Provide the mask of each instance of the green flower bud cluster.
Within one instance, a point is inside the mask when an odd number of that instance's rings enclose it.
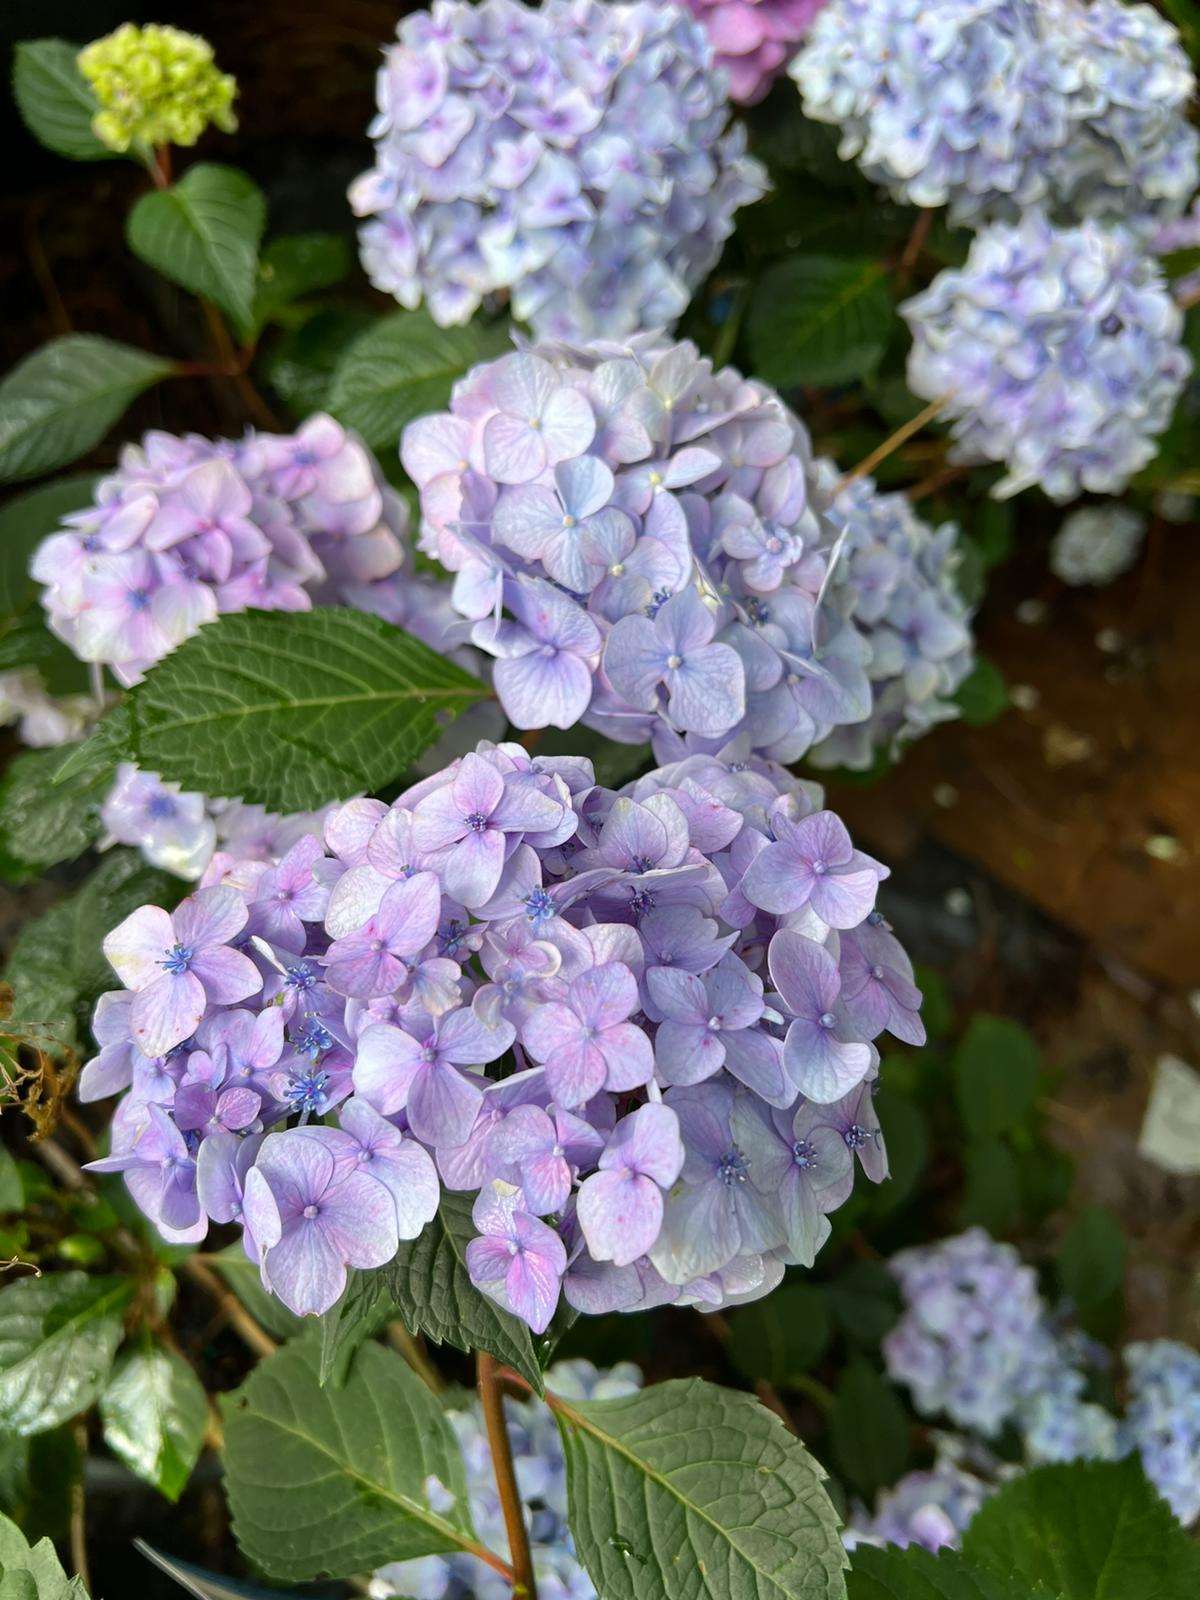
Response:
[[[128,23],[84,48],[78,58],[79,69],[94,91],[101,108],[92,123],[95,134],[108,148],[124,152],[134,146],[151,148],[166,144],[193,146],[210,123],[229,133],[237,127],[232,105],[236,92],[235,78],[216,69],[211,45],[204,39],[167,26],[151,24],[142,27]]]

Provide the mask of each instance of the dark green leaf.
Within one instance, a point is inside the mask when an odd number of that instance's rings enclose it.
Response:
[[[446,407],[452,385],[474,365],[498,357],[511,347],[508,327],[474,322],[464,327],[440,328],[424,310],[395,312],[375,324],[351,345],[337,367],[328,401],[330,411],[345,425],[356,429],[371,447],[395,446],[408,422]]]
[[[979,1015],[973,1018],[955,1054],[954,1069],[958,1107],[969,1136],[982,1139],[1016,1128],[1029,1114],[1036,1094],[1041,1055],[1031,1035],[1016,1022],[995,1016]]]
[[[971,727],[989,725],[1007,709],[1010,703],[1006,683],[998,668],[986,657],[978,657],[973,669],[951,698],[959,707],[964,721]]]
[[[468,1352],[483,1350],[517,1371],[540,1392],[544,1382],[528,1326],[498,1306],[473,1285],[465,1264],[465,1249],[477,1231],[472,1220],[471,1196],[444,1190],[438,1213],[414,1242],[402,1242],[395,1260],[381,1272],[402,1321],[412,1334],[424,1333],[430,1340]]]
[[[258,268],[258,248],[266,218],[266,202],[259,188],[246,174],[228,166],[200,163],[191,167],[176,185],[143,195],[129,216],[127,231],[129,247],[138,257],[173,282],[216,304],[242,328],[251,323]]]
[[[838,1518],[824,1486],[822,1469],[775,1415],[748,1396],[693,1379],[664,1382],[622,1399],[554,1404],[566,1455],[570,1525],[577,1551],[604,1600],[691,1600],[702,1595],[737,1600],[831,1600],[844,1595],[846,1557],[838,1535]]]
[[[51,341],[19,364],[0,383],[0,482],[33,478],[80,458],[100,441],[138,394],[171,374],[173,364],[157,356],[94,335],[68,334]]]
[[[288,1339],[312,1326],[289,1310],[278,1298],[263,1287],[258,1266],[249,1260],[241,1243],[236,1242],[222,1249],[213,1259],[213,1265],[254,1319],[270,1334],[277,1339]]]
[[[153,1485],[168,1499],[175,1502],[186,1485],[202,1447],[207,1420],[207,1404],[204,1389],[190,1366],[177,1352],[157,1345],[147,1332],[119,1356],[99,1401],[105,1441],[114,1454],[134,1473]]]
[[[112,779],[111,767],[67,785],[53,787],[53,775],[62,764],[65,746],[24,752],[12,759],[0,781],[0,846],[9,857],[33,870],[77,857],[95,841],[100,831],[98,808]]]
[[[44,146],[70,159],[83,161],[115,159],[117,153],[105,146],[92,131],[92,121],[99,108],[91,88],[77,68],[78,47],[58,38],[18,41],[14,52],[13,92],[20,114],[27,127]]]
[[[902,1475],[909,1458],[909,1419],[893,1387],[866,1362],[860,1359],[851,1363],[838,1387],[835,1404],[830,1415],[830,1431],[835,1461],[842,1475],[869,1500],[879,1489],[890,1486]]]
[[[79,1271],[18,1280],[0,1291],[0,1427],[25,1436],[46,1431],[90,1406],[105,1384],[122,1331],[122,1314],[133,1293],[132,1281],[111,1277],[90,1278]]]
[[[264,368],[268,381],[290,408],[301,418],[326,408],[336,367],[350,344],[377,320],[360,305],[320,309],[297,327],[288,329],[266,359]]]
[[[1057,1274],[1060,1289],[1079,1309],[1085,1310],[1098,1305],[1121,1288],[1124,1276],[1127,1246],[1125,1236],[1117,1219],[1103,1206],[1089,1206],[1074,1219],[1063,1238],[1057,1257]]]
[[[841,1271],[828,1289],[830,1305],[837,1321],[849,1339],[867,1346],[875,1346],[894,1324],[899,1314],[899,1292],[895,1281],[882,1262],[862,1260],[853,1262]]]
[[[942,1550],[936,1557],[915,1544],[903,1550],[892,1547],[879,1549],[861,1545],[854,1551],[848,1583],[848,1600],[1055,1600],[1050,1590],[1033,1586],[1015,1575],[1003,1574],[970,1562],[953,1550]]]
[[[1161,8],[1179,29],[1185,47],[1194,62],[1200,59],[1200,12],[1197,8],[1196,0],[1162,0]]]
[[[343,235],[329,233],[309,233],[282,236],[269,242],[264,249],[259,264],[251,321],[251,331],[256,331],[303,297],[337,284],[349,273],[352,259],[349,243]]]
[[[1021,1213],[1021,1186],[1018,1165],[1010,1148],[999,1138],[967,1143],[963,1156],[965,1188],[958,1219],[963,1226],[980,1226],[995,1234],[1003,1234],[1011,1229]]]
[[[350,1363],[361,1345],[398,1314],[381,1273],[351,1270],[347,1287],[338,1303],[320,1318],[321,1335],[319,1379],[323,1386],[330,1381],[338,1388],[345,1382]]]
[[[269,1576],[285,1581],[351,1576],[390,1561],[474,1547],[462,1456],[440,1403],[393,1351],[368,1343],[357,1355],[345,1387],[337,1391],[320,1388],[318,1339],[310,1337],[290,1343],[257,1367],[240,1390],[224,1398],[226,1484],[236,1538],[246,1557]],[[425,1485],[432,1475],[455,1497],[449,1511],[437,1512],[429,1505]]]
[[[308,613],[252,612],[224,616],[205,626],[151,670],[99,727],[90,744],[96,750],[129,759],[189,789],[211,794],[232,793],[276,811],[304,810],[379,787],[402,775],[413,759],[438,738],[446,721],[488,692],[476,679],[399,628],[372,614],[325,606]],[[79,758],[60,769],[59,782],[77,772]]]
[[[966,1559],[1001,1573],[1017,1575],[1068,1600],[1187,1600],[1200,1593],[1200,1551],[1145,1479],[1136,1456],[1117,1463],[1079,1463],[1041,1467],[1003,1486],[977,1513],[965,1535],[963,1550]]]
[[[7,1213],[20,1210],[24,1202],[24,1191],[19,1168],[16,1161],[9,1151],[0,1147],[0,1213]]]
[[[0,1516],[0,1600],[88,1600],[86,1591],[80,1579],[67,1579],[53,1546],[47,1537],[30,1547],[19,1528],[6,1517]]]
[[[921,1016],[928,1036],[931,1040],[943,1039],[954,1026],[954,1007],[949,987],[944,976],[934,969],[918,963],[916,969],[916,983],[922,994]]]
[[[779,388],[842,383],[871,376],[883,356],[891,331],[893,313],[884,264],[871,258],[811,255],[785,260],[768,271],[759,282],[746,325],[756,375]]]
[[[808,1372],[825,1352],[831,1336],[830,1315],[824,1290],[810,1285],[786,1283],[769,1295],[729,1313],[730,1356],[740,1372],[753,1381],[764,1380],[786,1388],[796,1376]]]
[[[889,1181],[872,1190],[869,1196],[874,1216],[886,1215],[903,1204],[914,1192],[928,1160],[929,1138],[924,1115],[915,1102],[885,1086],[878,1091],[876,1108],[887,1145]]]

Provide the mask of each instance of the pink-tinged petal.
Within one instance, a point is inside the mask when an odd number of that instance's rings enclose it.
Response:
[[[446,412],[416,420],[408,425],[402,437],[401,458],[406,471],[416,484],[422,488],[435,478],[447,473],[461,473],[468,468],[471,439],[470,424]]]
[[[441,1195],[441,1188],[433,1159],[416,1141],[406,1139],[403,1146],[390,1157],[379,1177],[391,1193],[396,1213],[399,1239],[408,1240],[418,1237],[428,1222],[436,1215]]]
[[[564,803],[546,792],[542,786],[545,781],[532,775],[517,774],[509,777],[504,786],[504,791],[492,814],[493,824],[506,831],[539,833],[549,831],[557,827],[563,819]]]
[[[325,920],[326,930],[333,940],[341,939],[359,930],[377,911],[385,893],[395,879],[384,875],[373,866],[362,863],[350,868],[340,879],[331,892]]]
[[[245,898],[229,887],[216,886],[201,890],[181,902],[172,917],[175,938],[182,944],[198,950],[208,945],[227,945],[244,928],[247,918]]]
[[[537,478],[546,466],[546,450],[541,433],[530,428],[527,421],[505,414],[497,414],[489,419],[484,428],[482,441],[485,467],[490,477],[503,484],[526,484]]]
[[[469,832],[452,848],[441,869],[446,892],[468,909],[473,909],[485,903],[495,891],[504,865],[505,853],[504,834],[490,827],[480,832]]]
[[[627,966],[618,962],[608,962],[580,975],[571,985],[571,1005],[583,1023],[591,1028],[606,1029],[625,1020],[637,1009],[639,1001],[636,980]]]
[[[781,929],[772,938],[768,952],[770,978],[793,1015],[813,1019],[830,1010],[838,998],[840,984],[837,963],[826,949],[791,929]]]
[[[662,1192],[654,1182],[625,1170],[598,1172],[584,1182],[578,1194],[577,1217],[590,1253],[597,1261],[611,1261],[620,1267],[629,1265],[652,1248],[661,1228],[663,1209]]]
[[[596,1045],[581,1040],[559,1050],[545,1063],[546,1081],[556,1103],[564,1108],[572,1109],[583,1106],[604,1087],[608,1069],[604,1055]]]
[[[418,849],[425,852],[441,850],[459,840],[467,830],[462,813],[454,798],[451,785],[447,783],[432,790],[420,799],[413,814],[413,842]]]
[[[247,956],[226,946],[211,947],[199,949],[191,962],[191,970],[200,979],[211,1002],[218,1005],[233,1005],[259,992],[262,986],[262,977],[257,967]]]
[[[669,716],[680,729],[708,737],[720,737],[738,725],[745,713],[745,690],[744,669],[740,658],[730,646],[717,643],[689,652],[680,668],[668,670],[665,676],[669,697]]]
[[[131,989],[142,989],[162,976],[162,960],[177,941],[170,915],[157,906],[143,906],[133,912],[105,937],[102,947],[106,958],[124,984]]]
[[[621,1092],[638,1087],[650,1081],[654,1070],[654,1053],[649,1039],[641,1028],[631,1023],[622,1023],[604,1029],[597,1037],[596,1044],[606,1062],[605,1087],[614,1092]]]
[[[326,977],[330,986],[336,993],[360,999],[369,999],[390,994],[403,979],[406,969],[402,963],[386,951],[378,948],[380,941],[369,928],[332,944],[327,955]]]
[[[504,792],[504,779],[494,766],[475,751],[464,756],[451,785],[451,793],[460,817],[464,819],[473,815],[489,818],[499,803]]]
[[[587,665],[576,656],[554,650],[548,646],[523,657],[497,662],[493,672],[493,682],[506,715],[516,728],[526,729],[550,726],[568,730],[579,721],[591,700],[593,679]]]
[[[676,968],[654,967],[647,971],[645,979],[647,993],[658,1017],[681,1023],[703,1025],[708,1015],[707,993],[703,984],[696,975]]]
[[[506,1240],[490,1237],[479,1237],[468,1242],[465,1254],[466,1263],[472,1280],[478,1287],[486,1287],[504,1282],[512,1259]]]
[[[399,1029],[386,1024],[375,1024],[364,1030],[358,1041],[353,1077],[355,1091],[367,1099],[376,1110],[387,1117],[405,1108],[414,1075],[421,1064],[422,1048],[416,1040]]]
[[[176,580],[168,582],[153,595],[150,610],[151,617],[170,645],[177,645],[193,635],[199,628],[217,617],[219,608],[215,594],[207,584],[197,581]]]
[[[326,842],[330,850],[347,864],[356,865],[364,859],[372,833],[388,810],[383,802],[368,798],[358,798],[337,809],[326,822],[324,832]]]
[[[347,1276],[346,1263],[318,1219],[302,1218],[289,1227],[279,1242],[268,1250],[263,1260],[263,1275],[278,1298],[297,1315],[320,1315],[334,1305],[344,1291]]]
[[[387,1189],[365,1173],[357,1172],[349,1175],[330,1191],[322,1205],[321,1220],[332,1245],[349,1265],[362,1269],[382,1266],[393,1259],[398,1249],[399,1238],[395,1203]]]
[[[740,891],[751,904],[763,910],[779,915],[793,912],[808,902],[815,879],[811,871],[803,867],[791,845],[776,841],[761,849],[744,874],[739,885]]]
[[[698,1083],[712,1076],[724,1064],[726,1052],[720,1037],[702,1024],[677,1022],[669,1020],[659,1024],[654,1045],[654,1051],[658,1080],[666,1086],[680,1086]]]
[[[571,1170],[564,1159],[549,1152],[527,1156],[520,1164],[521,1187],[528,1207],[536,1215],[546,1215],[560,1211],[566,1202],[571,1190]]]
[[[872,870],[827,873],[817,876],[808,901],[814,910],[831,928],[850,929],[862,922],[874,906],[878,891],[879,876]]]
[[[450,1065],[421,1066],[415,1075],[407,1099],[406,1114],[410,1127],[417,1138],[436,1147],[455,1148],[465,1143],[470,1135],[483,1102],[483,1091]]]
[[[548,401],[543,412],[541,430],[547,462],[552,465],[582,454],[595,436],[595,417],[585,396],[576,389],[564,387],[557,390]]]
[[[791,1024],[784,1043],[784,1065],[797,1091],[816,1104],[830,1104],[840,1099],[862,1081],[872,1066],[873,1054],[870,1046],[864,1043],[845,1043],[838,1041],[830,1031],[804,1021]]]
[[[793,836],[802,852],[811,861],[821,860],[826,867],[848,864],[854,852],[850,836],[843,822],[834,812],[826,810],[812,814],[796,824]]]
[[[649,1102],[628,1115],[616,1127],[600,1163],[603,1169],[625,1167],[651,1179],[663,1189],[669,1189],[680,1175],[684,1158],[678,1117],[671,1108],[661,1103]]]
[[[376,920],[381,935],[394,955],[405,957],[415,955],[428,944],[436,932],[441,911],[441,889],[434,873],[423,871],[406,880],[400,880],[388,888],[382,900]]]
[[[784,1067],[781,1046],[776,1039],[755,1027],[723,1034],[725,1049],[725,1068],[769,1105],[782,1108],[791,1105],[795,1097],[795,1091]]]
[[[583,1035],[579,1018],[570,1006],[557,1002],[551,1002],[538,1007],[524,1024],[521,1040],[532,1056],[539,1061],[547,1061],[558,1052],[577,1049]]]
[[[605,646],[603,663],[604,671],[617,695],[631,706],[643,710],[652,710],[655,704],[656,691],[664,673],[667,654],[652,622],[644,616],[634,615],[622,618],[613,629]]]
[[[443,1018],[438,1030],[437,1041],[438,1053],[457,1065],[481,1066],[495,1060],[511,1046],[515,1037],[515,1030],[511,1024],[503,1020],[491,1027],[471,1009],[464,1007]]]
[[[189,971],[178,974],[163,974],[136,994],[131,1013],[132,1031],[139,1048],[149,1057],[161,1056],[194,1033],[206,1009],[205,990],[199,979]]]

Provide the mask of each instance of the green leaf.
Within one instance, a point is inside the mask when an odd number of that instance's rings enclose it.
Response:
[[[77,68],[78,47],[58,38],[19,41],[14,49],[13,92],[23,122],[43,145],[69,159],[84,161],[114,159],[118,156],[98,139],[91,128],[99,107],[92,90]]]
[[[876,1345],[895,1323],[899,1314],[899,1291],[895,1279],[880,1261],[863,1260],[851,1262],[828,1287],[830,1306],[839,1325],[849,1340],[871,1347]]]
[[[25,924],[13,945],[2,977],[14,990],[14,1008],[6,1026],[40,1026],[52,1029],[68,1049],[80,1043],[92,1004],[101,992],[118,985],[101,952],[104,935],[135,908],[148,902],[172,908],[184,889],[179,879],[147,866],[136,852],[123,850],[110,853],[76,892]]]
[[[331,1381],[338,1388],[344,1383],[353,1357],[362,1345],[398,1314],[383,1278],[378,1272],[365,1272],[352,1269],[349,1273],[347,1287],[339,1301],[320,1318],[321,1339],[319,1369],[319,1380],[323,1386]]]
[[[1035,1588],[1020,1578],[971,1563],[954,1550],[942,1550],[936,1557],[916,1544],[902,1550],[892,1547],[877,1549],[862,1544],[854,1551],[848,1585],[849,1600],[1054,1600],[1052,1593],[1039,1585]]]
[[[24,1189],[18,1165],[11,1153],[0,1146],[0,1213],[7,1213],[20,1210],[24,1203]]]
[[[830,1314],[824,1291],[808,1284],[786,1283],[769,1295],[729,1313],[730,1342],[729,1353],[738,1370],[753,1381],[764,1380],[786,1388],[796,1376],[807,1373],[825,1353],[831,1337]]]
[[[868,1362],[858,1359],[852,1362],[839,1385],[829,1424],[834,1458],[842,1475],[870,1500],[879,1489],[892,1485],[903,1474],[909,1458],[909,1419],[893,1387]]]
[[[1032,1036],[1022,1027],[1009,1019],[986,1015],[975,1015],[955,1053],[953,1065],[958,1106],[969,1136],[982,1139],[1008,1131],[1022,1123],[1033,1107],[1040,1068],[1040,1053]]]
[[[986,657],[978,657],[975,666],[950,698],[959,706],[964,721],[971,727],[984,726],[996,720],[1010,705],[1007,685],[999,669]]]
[[[402,1242],[398,1254],[381,1274],[402,1321],[412,1334],[422,1333],[435,1343],[448,1344],[465,1352],[483,1350],[521,1374],[540,1393],[543,1387],[542,1373],[528,1326],[496,1304],[473,1285],[465,1263],[466,1247],[477,1231],[472,1220],[471,1196],[444,1190],[438,1213],[414,1242]]]
[[[128,246],[138,257],[172,282],[216,304],[241,327],[250,326],[258,272],[258,249],[266,217],[266,202],[260,189],[246,174],[228,166],[202,163],[190,167],[178,184],[142,196],[129,216],[127,231]]]
[[[281,236],[267,243],[259,260],[250,331],[256,331],[305,296],[335,285],[345,278],[351,269],[352,255],[347,239],[339,233],[308,233]]]
[[[1124,1233],[1116,1217],[1103,1206],[1088,1206],[1073,1220],[1060,1245],[1057,1260],[1057,1278],[1062,1291],[1081,1311],[1097,1306],[1120,1289],[1124,1279],[1127,1245]]]
[[[134,1473],[154,1486],[169,1500],[176,1501],[188,1481],[202,1447],[207,1419],[205,1391],[189,1364],[175,1351],[156,1346],[148,1332],[120,1355],[99,1401],[105,1441],[114,1454]]]
[[[285,1346],[257,1368],[240,1390],[224,1398],[226,1485],[236,1538],[245,1556],[269,1576],[286,1582],[353,1575],[388,1562],[474,1547],[463,1465],[457,1442],[439,1402],[394,1352],[372,1343],[359,1351],[344,1389],[336,1391],[320,1388],[318,1340],[308,1337]],[[430,1508],[424,1485],[432,1474],[454,1495],[454,1503],[444,1514]]]
[[[440,736],[445,721],[488,693],[479,681],[408,634],[379,617],[350,609],[323,607],[307,613],[249,612],[224,616],[205,626],[157,665],[104,720],[79,756],[63,764],[57,782],[80,770],[80,762],[100,752],[132,760],[191,791],[230,794],[281,812],[309,809],[381,786],[401,776],[417,755]]]
[[[33,478],[80,458],[98,443],[138,395],[173,372],[172,364],[160,357],[95,335],[69,334],[53,340],[26,358],[0,382],[0,482]]]
[[[964,1537],[963,1554],[972,1562],[1040,1584],[1065,1600],[1187,1600],[1200,1593],[1200,1551],[1145,1479],[1137,1456],[1115,1463],[1079,1463],[1038,1468],[1004,1485],[977,1513]]]
[[[329,409],[343,424],[358,431],[370,447],[395,446],[408,422],[446,407],[452,385],[477,363],[492,360],[511,348],[508,326],[472,322],[464,327],[440,328],[424,310],[397,312],[382,319],[355,340],[338,364],[329,396]]]
[[[241,1243],[236,1242],[224,1248],[212,1258],[212,1264],[254,1320],[276,1339],[287,1339],[310,1328],[311,1324],[288,1309],[278,1298],[263,1287],[259,1267],[249,1260]]]
[[[53,775],[62,764],[65,746],[27,751],[13,758],[0,781],[0,848],[14,860],[33,870],[76,858],[94,842],[100,832],[99,807],[111,782],[112,768],[104,768],[70,786],[53,787]]]
[[[929,1138],[924,1115],[917,1103],[885,1085],[878,1091],[876,1109],[886,1140],[890,1181],[873,1189],[869,1196],[872,1213],[877,1217],[886,1215],[900,1207],[915,1191],[929,1156]]]
[[[19,1280],[0,1291],[0,1427],[25,1436],[45,1431],[91,1406],[105,1384],[122,1331],[122,1312],[134,1293],[132,1281],[111,1277],[89,1277],[78,1271]]]
[[[376,318],[362,306],[349,305],[319,309],[299,326],[287,329],[263,363],[267,380],[289,407],[301,418],[328,407],[329,395],[337,365],[352,342],[369,327],[375,327]]]
[[[1200,13],[1197,9],[1196,0],[1162,0],[1161,8],[1179,29],[1185,48],[1193,61],[1200,60]]]
[[[68,1580],[50,1540],[46,1537],[31,1547],[19,1528],[6,1517],[0,1516],[0,1600],[88,1600],[85,1588],[78,1578]]]
[[[870,377],[882,358],[892,331],[893,313],[884,264],[870,258],[811,255],[784,260],[765,273],[757,286],[747,323],[747,334],[756,375],[779,388],[835,384]]]
[[[1012,1228],[1021,1213],[1021,1184],[1019,1168],[1011,1150],[1001,1139],[968,1142],[964,1152],[965,1189],[959,1212],[959,1221],[962,1226],[979,1226],[995,1234],[1004,1234]]]
[[[661,1383],[622,1399],[554,1404],[566,1455],[570,1527],[579,1556],[604,1600],[691,1600],[700,1594],[734,1600],[833,1600],[844,1595],[847,1560],[838,1535],[838,1518],[824,1486],[822,1469],[775,1415],[748,1396],[692,1378]]]

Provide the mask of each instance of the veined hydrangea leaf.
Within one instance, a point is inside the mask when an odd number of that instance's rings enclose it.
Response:
[[[99,108],[94,93],[77,68],[78,47],[58,38],[18,41],[13,62],[13,92],[22,120],[42,145],[67,158],[82,161],[118,159],[118,153],[105,146],[94,134],[91,124]]]
[[[936,1557],[919,1546],[878,1548],[862,1545],[852,1554],[848,1588],[849,1600],[1057,1600],[1056,1592],[1040,1585],[1032,1586],[1022,1578],[970,1562],[954,1550],[942,1550]]]
[[[872,375],[883,355],[895,323],[884,264],[871,258],[806,255],[780,262],[766,273],[757,286],[746,328],[756,376],[779,387],[847,382]]]
[[[111,768],[103,768],[70,786],[53,787],[53,775],[62,764],[64,750],[62,746],[25,751],[13,758],[0,779],[0,852],[11,861],[10,875],[26,877],[45,867],[80,856],[100,833],[99,807],[112,780]]]
[[[5,1600],[89,1600],[84,1586],[78,1578],[67,1579],[50,1539],[46,1538],[31,1546],[15,1523],[0,1514],[0,1595]]]
[[[99,1401],[105,1441],[116,1456],[138,1476],[149,1482],[171,1501],[177,1500],[190,1476],[202,1446],[207,1419],[207,1404],[203,1387],[187,1362],[176,1352],[156,1345],[148,1334],[120,1355]]]
[[[348,241],[340,234],[314,232],[286,235],[273,239],[264,248],[258,265],[250,329],[257,331],[270,321],[282,318],[294,303],[308,295],[339,283],[351,270],[351,253]]]
[[[19,1280],[0,1291],[0,1428],[23,1436],[44,1432],[84,1410],[96,1399],[106,1380],[122,1333],[122,1314],[133,1293],[133,1282],[113,1277],[89,1277],[79,1271]]]
[[[95,335],[70,334],[54,339],[26,358],[0,382],[0,481],[15,481],[36,477],[79,458],[100,441],[138,394],[173,372],[171,361]]]
[[[408,422],[446,407],[453,384],[475,364],[497,358],[510,347],[508,326],[475,322],[462,327],[439,327],[424,310],[391,314],[363,333],[348,349],[335,371],[327,408],[346,426],[355,428],[372,448],[396,444]]]
[[[251,323],[258,269],[258,250],[266,216],[266,201],[256,184],[238,169],[203,162],[190,168],[181,180],[169,188],[144,195],[130,214],[127,229],[128,245],[138,257],[173,282],[221,307],[241,328]]]
[[[149,672],[81,750],[102,751],[132,760],[184,788],[210,794],[233,794],[280,812],[303,810],[378,788],[402,775],[412,761],[441,734],[443,723],[487,693],[479,681],[396,626],[368,613],[328,606],[307,613],[251,612],[223,616],[203,628]],[[59,782],[80,770],[81,755],[60,768]]]
[[[240,1390],[224,1398],[226,1483],[236,1538],[249,1560],[273,1578],[292,1582],[351,1576],[387,1562],[452,1551],[478,1551],[466,1498],[465,1473],[457,1442],[439,1402],[394,1352],[372,1343],[360,1351],[342,1389],[320,1388],[318,1337],[290,1342],[256,1369]],[[452,1501],[429,1482],[435,1477]]]
[[[847,1559],[838,1535],[839,1520],[823,1484],[823,1470],[776,1416],[747,1395],[695,1379],[669,1381],[620,1399],[571,1403],[552,1399],[566,1454],[571,1528],[577,1550],[599,1592],[608,1600],[833,1600],[844,1596]]]
[[[394,1261],[382,1273],[401,1319],[413,1334],[421,1333],[437,1343],[446,1343],[466,1352],[483,1350],[518,1372],[540,1393],[544,1384],[531,1333],[527,1325],[504,1310],[472,1283],[465,1262],[466,1246],[478,1232],[472,1220],[471,1196],[446,1190],[437,1214],[414,1242],[403,1242]]]

